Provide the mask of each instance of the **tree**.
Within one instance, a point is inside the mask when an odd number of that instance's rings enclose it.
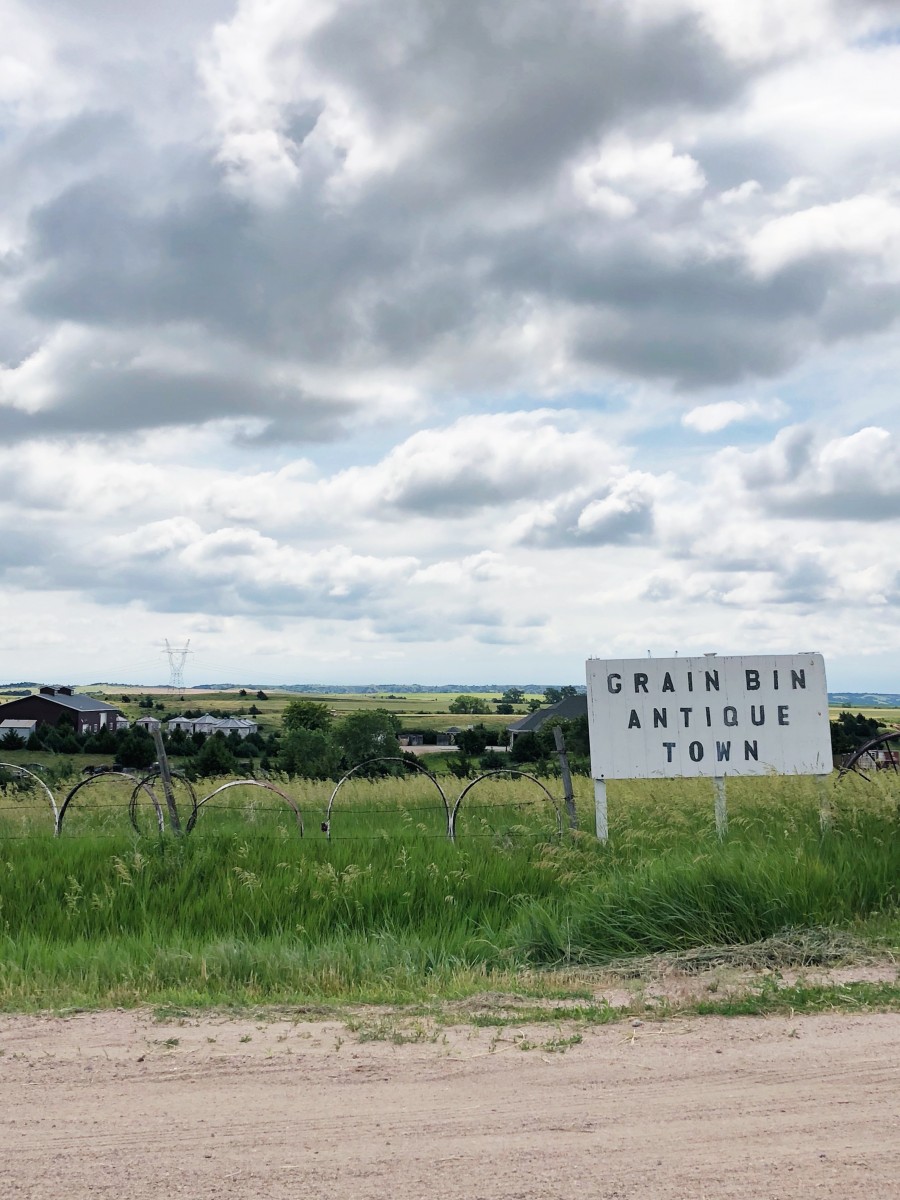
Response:
[[[837,719],[830,722],[832,749],[835,754],[849,754],[860,745],[877,735],[881,727],[877,719],[865,717],[862,713],[853,714],[846,711],[839,714]]]
[[[467,694],[460,694],[448,706],[448,711],[454,714],[484,714],[490,712],[490,707],[485,701],[475,696]]]
[[[263,701],[268,700],[267,694],[261,689],[256,692],[256,699]]]
[[[460,754],[448,757],[446,760],[447,767],[454,776],[460,779],[468,778],[471,775],[472,765],[468,757],[461,752]]]
[[[14,729],[9,729],[4,734],[0,742],[0,746],[5,751],[12,751],[24,748],[26,744],[24,738]]]
[[[191,778],[232,775],[237,773],[238,763],[226,740],[221,733],[217,732],[208,738],[187,766],[186,771]]]
[[[562,698],[562,693],[559,687],[550,686],[544,689],[544,702],[549,705],[557,704]]]
[[[509,752],[509,757],[512,762],[517,764],[541,761],[544,756],[542,748],[536,735],[531,732],[525,732],[516,737]]]
[[[401,724],[395,715],[384,709],[377,708],[369,711],[362,711],[348,715],[337,728],[336,739],[346,766],[353,767],[371,758],[387,756],[399,756],[398,736]]]
[[[536,698],[528,699],[526,706],[529,712],[532,713],[541,708],[541,700]]]
[[[553,757],[556,753],[553,730],[555,726],[559,726],[563,734],[566,748],[570,756],[584,757],[590,754],[588,722],[587,714],[568,720],[552,718],[544,723],[536,735],[543,757]]]
[[[474,757],[483,753],[491,738],[490,731],[481,723],[472,729],[462,730],[456,737],[456,744],[460,752],[468,756]]]
[[[566,698],[573,697],[578,694],[578,689],[573,685],[566,685],[560,688],[560,692],[561,698]]]
[[[239,690],[239,696],[242,697],[246,697],[247,695],[247,691],[244,687]]]
[[[289,775],[307,778],[322,779],[334,777],[338,767],[340,752],[327,731],[301,727],[287,733],[281,742],[277,760],[277,768]]]
[[[508,756],[500,753],[494,750],[490,750],[483,754],[480,760],[479,766],[483,771],[498,770],[508,766]]]
[[[282,726],[286,731],[313,730],[328,732],[332,725],[332,716],[326,704],[303,699],[294,699],[287,704],[282,717]]]
[[[118,762],[125,766],[139,768],[146,768],[152,765],[156,759],[156,754],[154,742],[143,730],[133,729],[125,732],[119,740],[116,749],[116,757]]]
[[[503,714],[508,715],[514,713],[515,710],[511,702],[501,700],[496,703],[496,710],[498,714]]]
[[[513,705],[520,704],[525,700],[525,694],[522,689],[514,686],[509,688],[504,691],[501,698],[502,702]]]

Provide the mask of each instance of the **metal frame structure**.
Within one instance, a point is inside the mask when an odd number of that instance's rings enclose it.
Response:
[[[447,798],[436,777],[421,764],[399,756],[384,756],[368,759],[358,764],[342,776],[333,790],[326,809],[325,819],[322,823],[322,829],[329,841],[331,837],[331,815],[334,801],[340,788],[354,775],[366,766],[381,762],[398,762],[411,769],[416,769],[429,778],[438,790],[444,807],[447,823],[448,835],[452,841],[453,835],[451,811]]]
[[[301,810],[292,797],[270,782],[251,779],[242,779],[225,783],[195,803],[193,811],[186,825],[185,832],[190,832],[194,827],[201,808],[215,796],[229,789],[240,786],[251,786],[271,791],[280,796],[294,811],[301,838],[304,834],[304,825]]]
[[[892,741],[897,741],[900,736],[900,727],[893,727],[886,733],[877,735],[862,744],[855,749],[840,769],[838,776],[838,781],[851,770],[869,782],[869,776],[862,770],[857,765],[861,758],[868,752]],[[885,764],[885,769],[892,769],[896,772],[900,772],[900,766],[895,760],[889,764]]]
[[[0,762],[0,768],[10,770],[29,777],[34,780],[41,786],[48,796],[54,819],[54,825],[58,820],[58,812],[56,802],[53,793],[44,781],[37,775],[33,772],[19,765]]]
[[[563,827],[562,814],[556,800],[544,784],[536,777],[529,773],[507,768],[486,772],[472,780],[461,792],[452,810],[450,822],[450,838],[455,841],[456,831],[456,820],[464,797],[476,786],[487,778],[505,775],[528,779],[537,785],[545,794],[553,806],[556,815],[557,827],[557,833],[561,835]]]
[[[69,790],[56,817],[55,824],[55,837],[60,836],[65,815],[74,796],[82,789],[100,780],[119,778],[127,780],[130,784],[135,785],[134,775],[119,771],[103,771],[82,780]],[[129,813],[132,825],[136,832],[141,832],[136,820],[136,802],[138,791],[143,790],[148,794],[156,812],[158,832],[163,832],[165,827],[163,809],[149,782],[153,775],[149,775],[134,786],[129,805]]]

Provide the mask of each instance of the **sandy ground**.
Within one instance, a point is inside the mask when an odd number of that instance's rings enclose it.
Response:
[[[582,1042],[565,1047],[574,1026],[416,1028],[407,1023],[402,1034],[379,1013],[364,1015],[354,1030],[338,1020],[257,1020],[207,1016],[160,1023],[146,1011],[0,1019],[0,1197],[217,1197],[397,1200],[530,1200],[542,1197],[605,1200],[831,1197],[894,1200],[900,1193],[900,1016],[888,1015],[676,1019],[581,1029]]]

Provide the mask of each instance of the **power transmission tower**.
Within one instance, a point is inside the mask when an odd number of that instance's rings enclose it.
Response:
[[[187,656],[190,652],[189,647],[189,638],[183,648],[173,647],[166,638],[166,648],[164,652],[168,657],[170,669],[169,689],[173,691],[181,691],[185,688],[184,679],[184,667]]]

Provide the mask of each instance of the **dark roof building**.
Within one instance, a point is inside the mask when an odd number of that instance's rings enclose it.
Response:
[[[47,724],[56,727],[64,716],[72,723],[76,732],[98,732],[103,726],[114,732],[128,723],[115,706],[82,694],[76,694],[71,687],[59,686],[54,687],[44,686],[36,693],[15,699],[0,705],[0,719],[35,720],[38,725]]]
[[[550,719],[573,720],[587,715],[587,697],[586,693],[565,697],[554,705],[539,709],[518,720],[507,727],[511,746],[517,736],[523,733],[536,732]]]

